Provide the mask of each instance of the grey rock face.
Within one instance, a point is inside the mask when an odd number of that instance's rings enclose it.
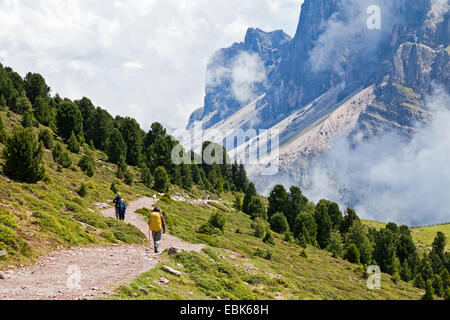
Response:
[[[260,121],[254,125],[253,129],[269,129],[297,115],[308,111],[312,102],[336,89],[337,95],[332,104],[323,104],[323,110],[314,107],[315,113],[325,116],[345,105],[346,101],[365,88],[373,86],[375,98],[359,115],[354,128],[349,133],[350,139],[358,133],[368,139],[394,130],[408,137],[414,133],[416,123],[426,123],[430,118],[430,113],[424,106],[424,97],[432,92],[435,82],[450,92],[450,35],[449,2],[432,0],[398,0],[394,1],[372,0],[305,0],[303,4],[300,19],[295,36],[292,40],[281,32],[266,33],[256,29],[249,29],[244,43],[235,44],[230,48],[219,50],[210,63],[208,70],[231,69],[235,58],[243,52],[256,53],[264,65],[267,77],[264,81],[254,85],[254,95],[262,97],[256,101],[255,113]],[[229,77],[224,77],[218,82],[207,83],[204,108],[196,111],[189,122],[202,119],[206,128],[228,118],[246,105],[246,101],[238,101],[232,91],[233,87]],[[306,175],[307,163],[314,158],[314,154],[308,152],[308,158],[304,162],[289,162],[284,170],[300,184]],[[368,29],[367,24],[367,8],[371,4],[381,8],[382,29]],[[305,118],[303,122],[289,126],[280,126],[286,131],[297,128],[310,128],[317,118]],[[303,145],[290,147],[287,139],[282,147],[287,150],[304,150]],[[281,136],[295,136],[294,132],[281,132]],[[294,154],[290,152],[289,158],[302,157],[301,153]],[[331,129],[327,135],[332,138],[335,133]],[[324,147],[316,152],[318,154],[326,151]],[[237,119],[233,119],[232,123],[242,123]]]
[[[252,69],[256,68],[259,70],[250,70],[258,73],[259,77],[263,76],[261,81],[257,81],[248,84],[251,91],[251,98],[259,95],[264,92],[267,88],[268,79],[271,73],[280,62],[284,45],[291,40],[290,36],[279,30],[268,33],[258,29],[250,28],[247,32],[244,42],[233,44],[231,47],[219,50],[215,54],[210,60],[207,67],[207,76],[206,93],[204,103],[204,107],[195,111],[191,116],[189,121],[188,128],[192,127],[195,121],[205,120],[204,127],[208,128],[223,119],[229,116],[247,104],[250,100],[245,97],[237,97],[234,88],[236,77],[239,77],[239,68],[243,68],[242,72],[246,72],[247,64],[257,64],[248,66]]]

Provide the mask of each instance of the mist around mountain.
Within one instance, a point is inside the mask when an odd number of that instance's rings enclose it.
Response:
[[[367,218],[390,219],[413,224],[436,223],[448,220],[447,192],[434,192],[434,187],[444,191],[449,184],[447,168],[437,161],[443,157],[443,162],[450,160],[445,148],[445,135],[437,128],[446,124],[439,119],[445,118],[449,101],[450,86],[449,45],[450,39],[449,2],[440,0],[357,1],[353,0],[307,0],[303,3],[297,31],[292,39],[281,31],[271,32],[249,29],[244,42],[219,50],[209,63],[204,107],[193,113],[188,128],[200,120],[204,129],[224,131],[228,129],[277,129],[280,134],[279,172],[272,177],[261,174],[264,166],[249,166],[248,170],[259,191],[267,194],[275,184],[298,185],[313,197],[321,198],[321,194],[333,195],[333,199],[344,205],[357,205]],[[262,137],[251,137],[244,145],[236,146],[236,150],[243,150]],[[394,196],[397,200],[387,209],[387,204]]]

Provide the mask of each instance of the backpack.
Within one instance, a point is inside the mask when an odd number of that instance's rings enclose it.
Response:
[[[162,223],[161,214],[158,212],[152,212],[150,216],[149,222],[149,226],[151,231],[157,232],[161,231],[162,227]]]
[[[119,205],[119,210],[121,213],[125,213],[125,212],[127,208],[126,204],[125,202],[121,202]]]

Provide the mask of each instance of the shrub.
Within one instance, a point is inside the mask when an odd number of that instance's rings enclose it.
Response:
[[[107,240],[107,241],[115,244],[118,243],[118,242],[114,235],[111,231],[107,230],[105,230],[99,235],[103,238]]]
[[[399,283],[401,280],[399,273],[395,273],[391,278],[391,281],[395,284]]]
[[[307,260],[308,256],[306,252],[304,248],[300,253],[300,257],[306,258]]]
[[[91,177],[94,175],[95,171],[95,162],[92,156],[90,155],[84,155],[80,160],[78,164],[78,165],[82,171],[86,173],[87,175]]]
[[[38,141],[43,143],[44,147],[47,149],[52,149],[54,141],[53,136],[50,130],[46,128],[40,130],[38,138]]]
[[[287,242],[291,242],[293,238],[292,233],[290,232],[286,232],[284,235],[284,241]]]
[[[209,223],[205,223],[200,227],[198,232],[202,234],[211,235],[215,234],[216,231],[214,227]]]
[[[72,161],[67,151],[65,151],[62,145],[63,144],[57,143],[54,147],[52,151],[53,158],[55,162],[62,166],[64,168],[68,168],[72,165]]]
[[[347,246],[347,247],[344,254],[344,259],[352,263],[359,264],[360,262],[360,254],[355,244],[351,244]]]
[[[271,245],[275,245],[275,242],[271,231],[267,231],[267,232],[263,240],[263,242]]]
[[[138,228],[131,224],[127,224],[121,221],[117,221],[116,219],[112,218],[106,218],[105,221],[117,240],[121,241],[128,244],[141,244],[146,241],[146,237]]]
[[[80,197],[85,197],[87,195],[88,191],[88,186],[84,183],[82,183],[82,184],[78,190],[77,191],[78,195],[82,196]]]
[[[18,225],[16,221],[8,212],[1,209],[0,210],[0,224],[2,224],[8,227],[13,229],[17,227]]]
[[[127,170],[124,176],[124,182],[128,185],[132,185],[132,184],[134,180],[134,175],[128,170]]]
[[[115,182],[111,183],[110,190],[115,194],[119,193],[118,192],[118,190],[115,183],[113,183]]]
[[[275,232],[280,233],[284,233],[288,231],[289,231],[289,227],[288,222],[286,218],[283,213],[278,212],[273,215],[272,216],[269,221],[271,226],[271,229]]]
[[[43,165],[43,144],[38,142],[31,128],[24,129],[26,128],[15,128],[13,135],[8,140],[3,153],[6,160],[3,168],[4,172],[9,178],[23,182],[35,183],[43,179],[45,173],[45,169]]]
[[[88,189],[96,190],[96,186],[94,182],[91,180],[90,179],[87,183],[87,186],[90,188]]]
[[[217,228],[223,232],[224,232],[224,229],[226,221],[224,215],[218,211],[211,216],[209,220],[209,224],[214,227]]]
[[[267,225],[265,221],[262,218],[258,217],[253,222],[251,227],[253,228],[255,232],[255,236],[259,238],[263,238],[266,233],[267,229]]]

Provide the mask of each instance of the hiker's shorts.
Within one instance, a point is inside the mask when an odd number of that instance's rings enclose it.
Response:
[[[157,232],[153,231],[152,230],[152,235],[154,246],[155,249],[159,249],[158,248],[162,239],[162,230]]]

